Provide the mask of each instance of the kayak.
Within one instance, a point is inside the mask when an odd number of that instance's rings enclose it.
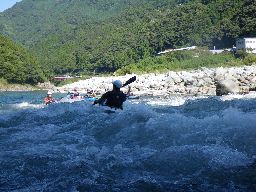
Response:
[[[94,97],[88,97],[83,99],[86,101],[95,101],[97,99]]]
[[[89,101],[94,101],[98,99],[94,97],[87,97],[85,98],[84,99],[84,100]],[[127,99],[130,100],[139,99],[139,96],[128,96]]]
[[[131,100],[135,99],[139,99],[139,96],[131,95],[132,96],[128,96],[127,99]]]
[[[84,99],[80,97],[78,98],[79,97],[75,98],[71,98],[66,97],[62,98],[57,102],[62,103],[68,102],[71,103],[78,101],[82,101]]]

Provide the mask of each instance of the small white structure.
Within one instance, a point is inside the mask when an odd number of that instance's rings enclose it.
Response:
[[[208,50],[213,54],[219,54],[225,51],[224,49],[217,50],[215,49],[213,50]]]
[[[159,55],[171,52],[176,51],[190,50],[196,49],[196,46],[190,46],[192,47],[187,47],[175,49],[170,49],[157,53]]]
[[[236,49],[239,50],[246,50],[248,52],[252,53],[256,53],[256,38],[240,38],[236,40]]]

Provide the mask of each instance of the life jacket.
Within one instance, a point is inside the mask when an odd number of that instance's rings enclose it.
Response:
[[[73,94],[72,92],[71,99],[75,99],[79,98],[80,95],[79,92],[74,92]]]
[[[47,105],[56,101],[54,99],[53,97],[47,97],[49,96],[45,97],[44,102],[46,105]]]
[[[74,95],[76,97],[80,96],[79,92],[75,92]]]
[[[123,103],[126,99],[126,94],[125,94],[121,91],[110,91],[106,93],[105,93],[103,97],[106,100],[105,105],[106,105],[112,108],[116,108],[123,109]]]

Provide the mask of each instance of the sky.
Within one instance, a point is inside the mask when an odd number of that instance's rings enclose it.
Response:
[[[13,6],[16,2],[20,2],[22,0],[0,0],[0,12],[1,12]]]

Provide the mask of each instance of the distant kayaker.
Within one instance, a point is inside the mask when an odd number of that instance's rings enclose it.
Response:
[[[52,96],[52,92],[48,91],[47,94],[47,95],[44,99],[44,103],[47,105],[51,103],[54,103],[55,101],[55,100]]]
[[[71,99],[76,99],[80,97],[80,93],[78,92],[76,88],[72,91],[74,91],[72,95]]]
[[[94,90],[91,90],[87,89],[87,95],[85,96],[90,97],[96,97],[96,94]]]
[[[100,99],[94,101],[94,104],[98,104],[103,105],[103,104],[112,108],[119,109],[123,109],[123,102],[127,101],[126,100],[127,95],[120,90],[120,89],[123,85],[121,81],[120,80],[116,80],[114,81],[113,82],[113,90],[108,92],[104,93]]]

